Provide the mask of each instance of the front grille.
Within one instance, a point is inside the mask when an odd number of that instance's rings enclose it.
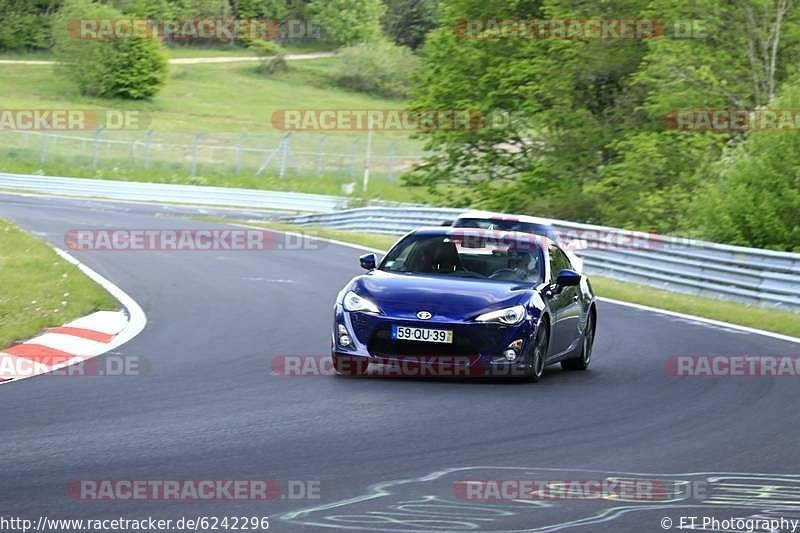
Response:
[[[371,318],[364,314],[359,312],[354,312],[350,314],[351,322],[355,335],[361,342],[366,344],[366,342],[369,336],[370,324]]]
[[[387,327],[381,327],[375,331],[368,345],[368,350],[372,356],[391,356],[395,355],[404,356],[474,356],[477,352],[471,340],[467,336],[455,334],[452,344],[418,342],[402,340],[398,341],[391,338],[391,329]]]

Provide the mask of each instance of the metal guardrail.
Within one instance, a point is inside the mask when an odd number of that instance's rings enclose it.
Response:
[[[231,206],[297,212],[327,212],[346,207],[347,199],[340,197],[287,192],[219,187],[119,181],[109,180],[9,174],[0,173],[0,189],[23,190],[63,196],[92,197],[130,201],[187,203],[211,206]]]
[[[800,312],[800,254],[733,246],[563,221],[553,221],[555,228],[561,233],[563,242],[584,241],[587,248],[574,250],[583,260],[586,271],[670,290],[717,298],[726,298]],[[284,217],[289,222],[367,232],[399,235],[423,225],[439,225],[456,217],[464,210],[407,205],[400,207],[379,206],[345,210],[347,200],[341,197],[273,191],[216,187],[9,174],[0,173],[0,189],[24,190],[61,196],[94,197],[131,201],[176,203],[255,208],[303,213],[314,212],[322,214],[301,215]]]
[[[711,243],[679,237],[670,237],[607,227],[560,221],[552,221],[563,242],[582,241],[586,247],[575,251],[583,260],[587,272],[675,291],[715,298],[724,298],[800,312],[800,254],[773,251]],[[366,232],[399,235],[420,226],[441,224],[455,217],[464,210],[415,207],[394,208],[382,207],[369,207],[322,214],[285,217],[288,222]]]

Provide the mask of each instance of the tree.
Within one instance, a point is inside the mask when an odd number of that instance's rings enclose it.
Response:
[[[579,197],[584,184],[593,182],[614,156],[613,141],[640,118],[638,91],[628,83],[646,51],[643,42],[615,41],[511,39],[501,40],[469,39],[453,30],[460,19],[501,18],[523,19],[619,17],[619,12],[634,12],[635,1],[615,3],[614,8],[576,1],[544,1],[454,0],[440,4],[441,27],[430,35],[422,51],[427,65],[421,71],[412,107],[420,109],[476,109],[488,118],[483,128],[453,131],[436,131],[424,134],[434,155],[407,178],[408,183],[424,184],[461,203],[591,220],[594,214],[591,203]],[[460,190],[469,186],[469,193],[453,196],[454,184]]]
[[[277,21],[283,21],[288,13],[287,1],[283,0],[230,0],[234,18],[240,19],[255,18],[265,18]]]
[[[712,171],[729,144],[740,143],[741,132],[706,133],[680,132],[667,128],[664,118],[671,111],[701,108],[750,110],[770,104],[777,87],[793,78],[800,55],[800,12],[794,0],[630,0],[591,3],[580,0],[440,0],[438,29],[431,33],[422,49],[425,64],[418,77],[411,106],[418,109],[477,109],[487,118],[483,127],[452,131],[438,130],[420,133],[432,155],[405,177],[407,183],[427,186],[438,202],[522,212],[666,232],[714,229],[689,215],[699,194],[708,197],[706,185],[710,177],[721,186],[734,176]],[[460,19],[660,19],[665,23],[666,37],[640,40],[496,39],[465,38]],[[690,20],[701,20],[703,34],[680,35],[675,29]],[[712,235],[768,242],[752,228],[745,236],[716,232]],[[782,190],[790,184],[778,179]],[[788,209],[775,209],[786,217]]]
[[[742,142],[731,145],[709,175],[710,179],[693,204],[694,222],[703,231],[703,235],[711,239],[737,244],[800,252],[800,137],[796,131],[751,131]],[[776,109],[800,109],[800,80],[795,79],[783,87],[782,94],[773,104]]]
[[[381,38],[380,20],[384,11],[384,7],[380,0],[314,0],[308,5],[307,12],[310,19],[321,26],[327,39],[335,44],[344,45],[351,45],[375,41]]]
[[[52,45],[51,37],[52,15],[60,8],[61,0],[0,0],[0,50],[13,50],[20,51],[34,49],[46,49]]]
[[[397,44],[408,46],[412,49],[416,49],[423,44],[428,33],[436,27],[437,19],[437,0],[385,0],[386,10],[381,21],[385,34]]]

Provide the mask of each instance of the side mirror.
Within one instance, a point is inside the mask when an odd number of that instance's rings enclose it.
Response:
[[[371,253],[360,256],[360,266],[367,270],[375,270],[377,263],[377,258],[374,253]]]
[[[581,280],[581,274],[573,270],[569,269],[565,269],[558,272],[556,279],[556,284],[558,287],[575,286],[579,285]]]

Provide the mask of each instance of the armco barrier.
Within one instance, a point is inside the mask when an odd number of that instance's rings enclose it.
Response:
[[[553,220],[555,228],[562,234],[562,241],[568,243],[576,239],[584,241],[588,247],[575,252],[582,257],[588,272],[641,283],[669,290],[772,306],[800,312],[800,254],[770,251],[634,232],[613,228]],[[290,216],[284,219],[290,222],[367,232],[398,235],[420,226],[439,225],[456,217],[463,210],[407,205],[400,207],[381,206],[336,211],[345,207],[347,200],[341,197],[273,191],[201,186],[116,181],[0,173],[0,189],[24,190],[56,195],[105,198],[131,201],[180,203],[240,207],[320,214]]]
[[[118,181],[110,180],[10,174],[0,173],[0,189],[22,190],[48,194],[67,196],[104,198],[131,201],[154,202],[168,202],[214,206],[229,206],[299,212],[325,212],[345,207],[347,199],[341,197],[309,194],[262,190],[204,186]]]
[[[711,297],[732,299],[800,312],[800,254],[724,245],[682,238],[662,236],[613,228],[553,220],[564,244],[579,239],[586,247],[575,251],[583,259],[587,272],[640,283],[669,290]],[[321,214],[284,217],[288,222],[366,232],[399,235],[420,226],[439,225],[454,218],[464,210],[416,207],[393,208],[385,207],[369,207]]]

